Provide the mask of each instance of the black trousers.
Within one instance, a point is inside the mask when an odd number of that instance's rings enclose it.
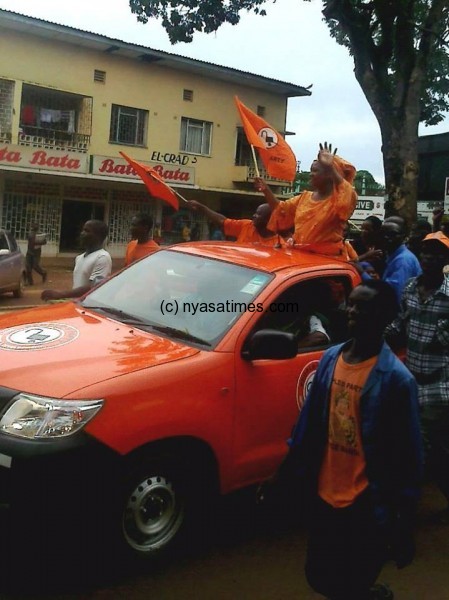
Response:
[[[43,277],[47,273],[40,265],[40,256],[36,256],[32,254],[26,253],[26,272],[27,282],[32,285],[33,283],[33,270],[34,270]]]
[[[333,600],[365,600],[368,596],[370,587],[374,584],[386,560],[387,554],[387,538],[385,528],[377,523],[374,516],[374,508],[368,491],[364,492],[350,507],[335,509],[318,497],[311,508],[309,537],[305,570],[308,582],[315,591]]]
[[[434,480],[444,495],[449,505],[449,406],[441,404],[423,404],[420,408],[420,412],[421,428],[425,457],[426,468],[429,476]]]

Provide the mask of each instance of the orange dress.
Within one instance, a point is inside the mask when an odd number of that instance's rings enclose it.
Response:
[[[239,243],[255,243],[263,245],[272,246],[278,243],[278,238],[280,238],[282,244],[282,239],[276,233],[269,237],[265,237],[261,236],[253,224],[252,220],[248,219],[225,219],[223,226],[223,231],[226,236],[237,237],[236,241]]]
[[[128,244],[126,250],[125,262],[125,266],[127,266],[133,262],[150,254],[159,249],[159,245],[153,240],[149,240],[143,244],[138,244],[136,240],[131,240]]]
[[[346,222],[351,216],[356,206],[357,194],[349,181],[344,180],[335,186],[332,194],[324,200],[314,200],[312,191],[304,191],[300,195],[280,203],[273,212],[267,227],[274,231],[287,229],[294,225],[294,242],[309,251],[331,255],[341,255],[343,248],[343,235]]]

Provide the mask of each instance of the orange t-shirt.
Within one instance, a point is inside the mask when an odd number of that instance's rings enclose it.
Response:
[[[128,244],[126,250],[125,262],[125,266],[127,266],[133,262],[154,252],[155,250],[159,249],[159,245],[153,240],[149,240],[143,244],[138,244],[136,240],[131,240]]]
[[[349,364],[345,362],[341,354],[334,370],[330,396],[328,437],[323,460],[319,474],[318,493],[323,500],[337,509],[351,505],[355,500],[368,486],[368,480],[366,474],[366,465],[361,436],[360,398],[362,390],[371,371],[377,360],[377,356],[357,364]]]
[[[294,225],[294,243],[304,245],[304,249],[324,254],[337,255],[341,254],[343,245],[343,232],[347,221],[351,216],[356,206],[357,195],[351,184],[344,179],[340,184],[334,186],[333,193],[324,200],[314,200],[311,191],[304,191],[300,195],[286,201],[280,202],[272,214],[267,228],[274,231],[284,230]]]
[[[269,246],[275,245],[278,241],[278,235],[273,233],[273,235],[269,237],[264,237],[260,235],[254,226],[252,221],[249,219],[225,219],[223,226],[224,234],[227,236],[237,237],[236,241],[239,243],[256,243]],[[281,242],[282,244],[282,238],[280,238]]]

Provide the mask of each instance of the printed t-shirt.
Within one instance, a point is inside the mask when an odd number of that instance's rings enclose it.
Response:
[[[330,395],[328,437],[319,476],[318,489],[319,496],[326,502],[336,508],[350,506],[369,484],[366,474],[366,465],[362,443],[361,434],[360,400],[362,390],[371,371],[377,360],[377,356],[357,364],[349,364],[345,362],[341,354],[337,362],[333,376]]]
[[[73,287],[74,289],[82,286],[93,285],[110,276],[112,269],[112,260],[110,255],[105,249],[99,249],[99,250],[86,254],[80,254],[75,259],[75,265],[73,273]]]
[[[133,262],[141,258],[150,254],[159,249],[159,245],[153,240],[149,240],[143,244],[138,244],[137,240],[131,240],[127,246],[125,260],[125,266],[127,266]]]
[[[256,243],[269,246],[274,246],[278,241],[278,235],[273,233],[273,235],[269,237],[264,237],[260,235],[254,226],[252,220],[248,219],[225,219],[223,226],[223,229],[226,236],[237,237],[236,241],[239,243]]]

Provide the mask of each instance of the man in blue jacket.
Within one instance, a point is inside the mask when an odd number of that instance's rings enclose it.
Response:
[[[391,556],[400,568],[410,563],[414,554],[412,528],[414,512],[418,497],[422,462],[416,384],[414,378],[383,340],[382,333],[386,325],[394,318],[397,306],[394,290],[386,282],[373,280],[358,285],[349,296],[348,323],[352,338],[345,344],[332,347],[323,355],[304,406],[289,442],[290,450],[275,479],[289,481],[290,477],[301,478],[311,492],[308,551],[305,570],[308,581],[314,590],[333,600],[364,600],[370,598],[393,598],[393,594],[386,586],[374,584],[386,560]]]

